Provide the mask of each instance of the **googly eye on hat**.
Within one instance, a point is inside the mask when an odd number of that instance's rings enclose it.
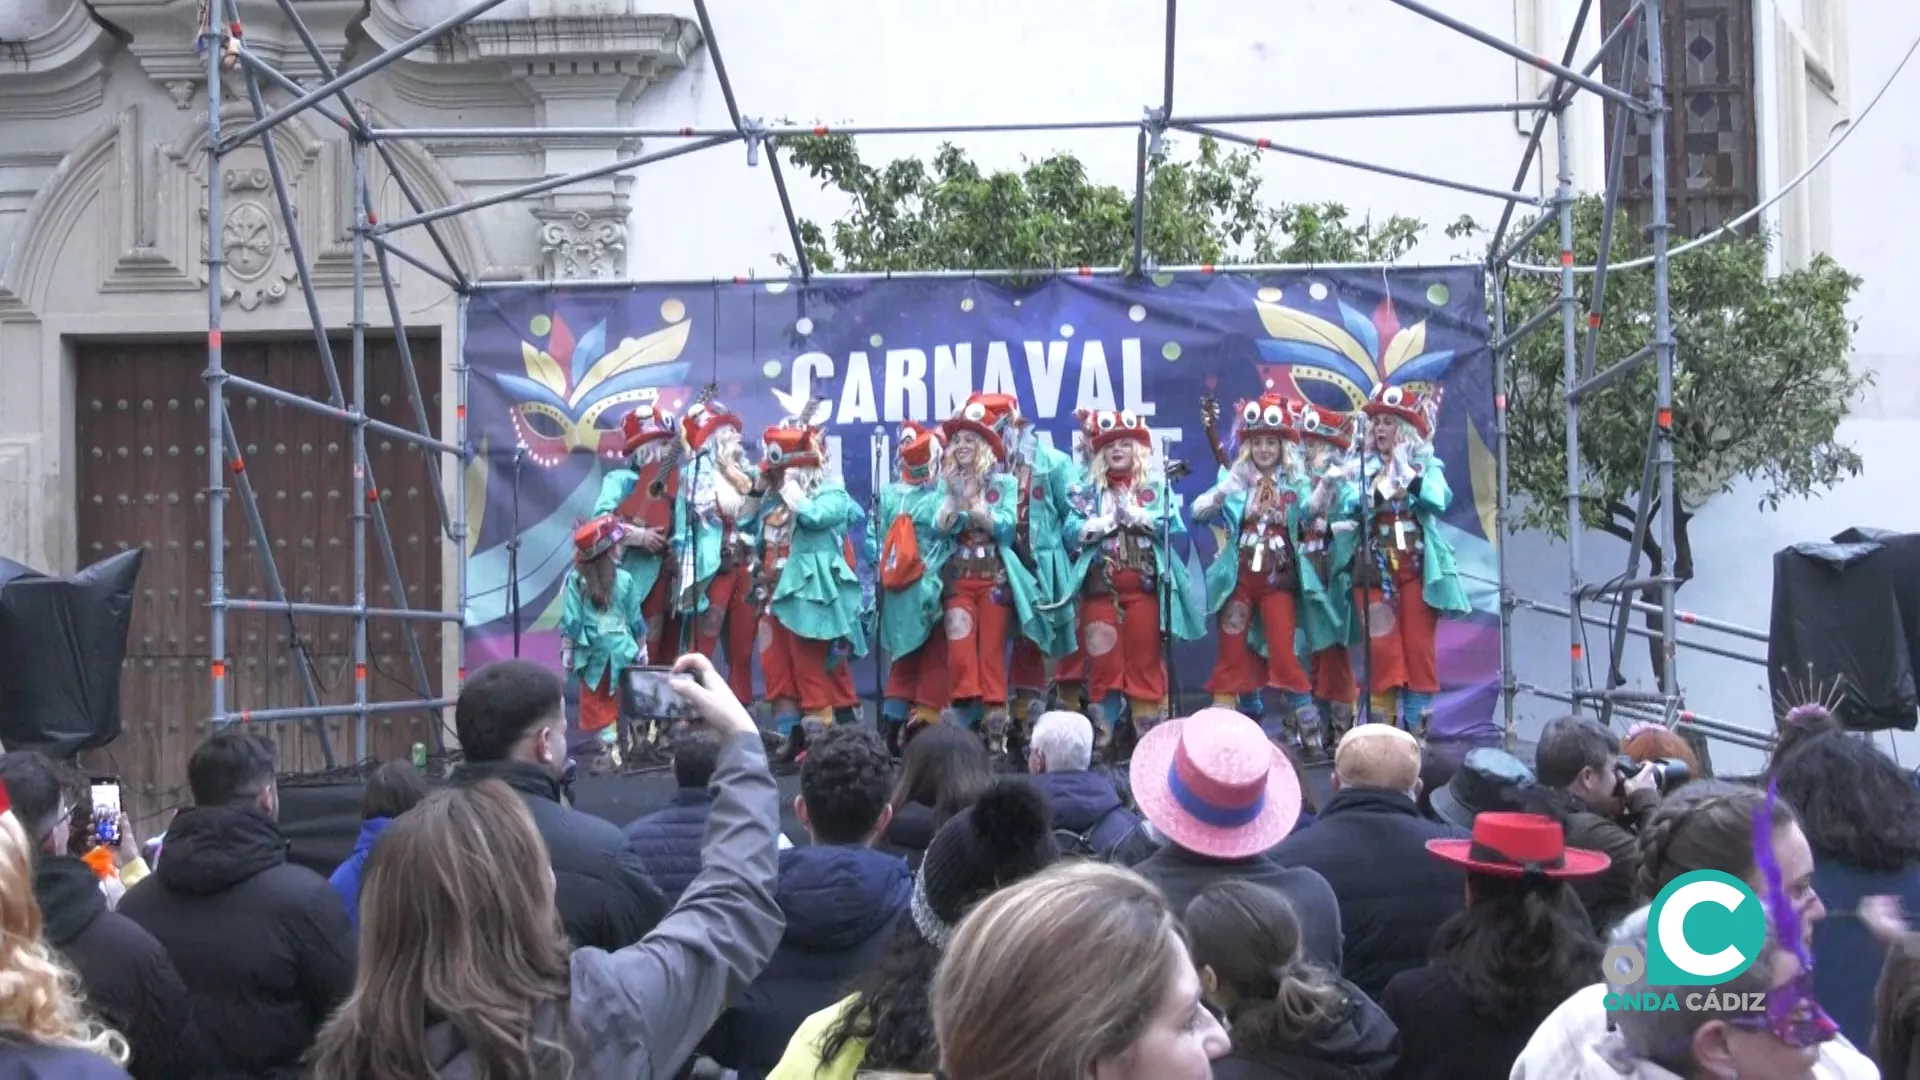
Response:
[[[1261,409],[1257,402],[1247,402],[1242,411],[1242,420],[1244,424],[1250,425],[1259,424],[1261,417]]]

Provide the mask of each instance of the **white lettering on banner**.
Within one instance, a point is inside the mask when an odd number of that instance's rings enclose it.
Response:
[[[835,375],[835,366],[832,356],[821,352],[810,352],[801,355],[794,360],[791,366],[792,376],[792,396],[803,401],[811,396],[814,380],[831,381]]]
[[[840,423],[875,423],[879,420],[869,358],[864,351],[850,354],[846,377],[843,383],[836,419]]]
[[[910,349],[887,349],[886,356],[884,418],[889,423],[897,423],[908,416],[917,419],[927,418],[928,397],[926,384],[927,358],[924,350]]]
[[[1122,374],[1122,385],[1125,403],[1123,407],[1143,419],[1155,416],[1155,403],[1143,400],[1140,396],[1143,385],[1141,366],[1141,348],[1139,339],[1130,338],[1121,340]]]
[[[1067,341],[1060,340],[1047,343],[1043,354],[1042,342],[1030,341],[1024,343],[1027,365],[1033,390],[1036,418],[1042,420],[1051,419],[1058,415],[1060,393],[1063,381],[1067,355]],[[990,348],[989,355],[990,373],[993,353]],[[1005,359],[1005,348],[996,344]]]
[[[1018,397],[1018,386],[1014,377],[1007,344],[995,341],[988,345],[985,371],[981,387],[984,393],[1001,393]]]
[[[1104,348],[1099,341],[1089,341],[1084,344],[1081,360],[1075,408],[1096,411],[1111,411],[1117,408]]]
[[[934,359],[932,416],[943,417],[955,415],[964,404],[973,387],[972,348],[971,343],[960,343],[953,346],[939,345],[934,348]]]

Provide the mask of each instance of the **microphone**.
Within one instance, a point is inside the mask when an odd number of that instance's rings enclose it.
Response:
[[[1165,464],[1164,473],[1169,481],[1177,481],[1186,477],[1191,473],[1191,466],[1185,460],[1177,459],[1169,459]]]

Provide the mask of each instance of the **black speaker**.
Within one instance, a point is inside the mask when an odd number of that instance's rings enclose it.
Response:
[[[1920,721],[1920,694],[1916,694],[1915,670],[1920,658],[1920,536],[1851,528],[1828,542],[1795,545],[1776,553],[1768,649],[1769,685],[1775,700],[1792,705],[1815,699],[1832,705],[1836,720],[1856,731],[1914,730]]]
[[[0,740],[7,749],[35,749],[61,759],[111,743],[121,733],[120,681],[131,615],[132,596],[144,551],[133,549],[107,558],[68,577],[49,577],[9,561],[0,566]]]

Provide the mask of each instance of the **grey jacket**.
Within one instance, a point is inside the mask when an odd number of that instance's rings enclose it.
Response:
[[[716,795],[702,845],[704,868],[663,921],[636,944],[611,952],[589,946],[572,953],[567,1043],[574,1057],[573,1077],[672,1078],[720,1014],[763,970],[782,936],[785,920],[773,896],[777,880],[776,836],[779,824],[778,794],[759,735],[738,735],[725,744],[712,783]],[[439,1024],[429,1031],[430,1056],[443,1080],[473,1076],[475,1066],[450,1024]],[[542,1011],[543,1027],[552,1028],[554,1013]]]

